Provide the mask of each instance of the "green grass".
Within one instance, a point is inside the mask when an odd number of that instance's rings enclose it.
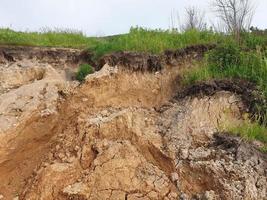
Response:
[[[203,31],[191,30],[181,33],[176,31],[154,30],[137,27],[135,28],[131,28],[128,34],[124,34],[115,36],[101,37],[88,37],[81,32],[76,30],[64,29],[44,29],[39,32],[17,32],[7,28],[0,28],[0,44],[5,45],[13,45],[36,46],[59,47],[86,48],[94,52],[96,59],[107,53],[118,51],[128,51],[147,52],[157,54],[169,49],[177,49],[185,47],[189,45],[213,43],[224,43],[233,37],[210,31]],[[244,34],[243,44],[244,46],[252,49],[262,45],[267,46],[267,35],[262,35],[260,36],[252,34]]]
[[[0,29],[0,44],[5,45],[13,45],[36,46],[59,47],[85,48],[95,53],[95,60],[108,53],[120,51],[127,51],[146,52],[156,54],[161,53],[168,49],[176,49],[185,47],[189,45],[197,44],[216,43],[225,39],[221,34],[205,31],[201,32],[194,30],[188,31],[184,33],[179,33],[174,31],[152,30],[141,28],[131,28],[130,32],[127,34],[105,37],[88,37],[78,31],[66,30],[45,30],[41,32],[17,32],[10,29]]]
[[[76,79],[81,82],[82,82],[86,79],[85,78],[88,74],[92,74],[94,71],[92,67],[93,66],[91,66],[87,64],[82,64],[81,66],[80,64],[78,71],[76,75]]]
[[[228,131],[240,136],[245,139],[249,141],[257,140],[262,142],[267,145],[267,128],[264,126],[258,124],[260,123],[254,122],[248,122],[246,121],[244,122],[238,126],[229,128]]]
[[[265,145],[265,146],[260,148],[260,151],[264,153],[267,153],[267,145]]]
[[[244,120],[242,123],[236,126],[229,126],[229,124],[225,130],[223,130],[238,136],[246,140],[247,141],[254,141],[256,140],[262,142],[262,146],[263,145],[260,149],[261,151],[266,152],[267,152],[267,130],[266,126],[262,125],[260,125],[257,121],[255,122],[251,122],[248,120]]]
[[[60,47],[83,48],[87,48],[97,42],[95,38],[90,38],[86,37],[83,33],[77,31],[67,30],[44,30],[41,32],[17,32],[10,29],[0,29],[0,44],[3,45],[14,45],[31,46]]]
[[[183,80],[185,85],[190,85],[195,83],[199,81],[203,81],[211,79],[231,78],[235,78],[244,79],[255,83],[263,93],[267,100],[267,52],[255,51],[243,51],[238,48],[237,50],[229,50],[227,46],[226,49],[222,49],[219,47],[212,51],[207,55],[205,60],[200,67],[190,70],[184,74]]]
[[[243,60],[242,64],[238,65],[232,65],[225,69],[222,69],[216,66],[210,65],[208,63],[204,63],[204,64],[187,72],[184,76],[183,81],[185,85],[190,85],[195,83],[199,81],[203,81],[212,79],[231,78],[239,78],[251,81],[257,84],[264,93],[267,98],[267,58],[259,59],[257,58],[261,56],[261,54],[254,53],[250,54],[251,53],[246,53],[242,54]]]
[[[183,48],[189,45],[198,44],[216,43],[220,41],[224,40],[224,37],[220,34],[209,31],[205,31],[201,32],[194,30],[189,31],[182,33],[159,30],[152,30],[141,28],[131,28],[129,34],[113,37],[103,40],[95,45],[93,48],[89,48],[95,53],[96,58],[98,58],[105,54],[118,51],[127,51],[146,52],[155,54],[159,54],[168,49],[176,49]]]

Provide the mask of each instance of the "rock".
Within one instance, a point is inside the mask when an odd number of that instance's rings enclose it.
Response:
[[[179,179],[179,175],[175,172],[173,173],[171,173],[171,180],[174,182],[178,180]]]
[[[203,200],[215,200],[215,192],[211,190],[212,191],[206,191],[203,197]]]
[[[82,99],[83,102],[87,102],[88,100],[88,98],[82,98]]]
[[[188,195],[184,193],[180,194],[180,195],[179,199],[182,200],[188,200]]]
[[[189,154],[189,150],[186,148],[184,148],[180,150],[179,154],[179,158],[184,160],[188,158]]]

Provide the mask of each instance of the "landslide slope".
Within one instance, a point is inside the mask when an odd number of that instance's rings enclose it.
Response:
[[[1,117],[7,120],[16,120],[8,126],[1,121],[0,172],[0,192],[2,199],[60,199],[86,199],[99,200],[176,199],[265,199],[267,195],[266,186],[267,160],[266,155],[258,151],[254,146],[226,133],[220,133],[221,124],[238,124],[243,120],[241,115],[249,109],[250,101],[255,100],[253,85],[244,81],[224,80],[207,83],[185,89],[180,87],[181,73],[187,68],[193,67],[194,60],[202,58],[204,52],[213,46],[196,46],[173,52],[167,52],[160,56],[123,52],[105,56],[99,63],[101,70],[87,77],[85,82],[78,86],[73,82],[68,82],[59,75],[57,65],[41,67],[39,63],[37,68],[42,71],[42,78],[35,78],[33,82],[25,79],[21,85],[4,90],[1,96],[1,107],[6,108]],[[14,109],[21,114],[13,116],[10,102],[13,98],[13,93],[20,98],[27,98],[27,87],[34,87],[31,91],[32,97],[19,109]],[[36,106],[26,107],[34,101]],[[12,79],[4,82],[12,85]],[[8,96],[11,99],[4,103]],[[52,78],[45,74],[53,74]],[[19,107],[15,101],[15,108]],[[39,76],[39,72],[33,71]]]

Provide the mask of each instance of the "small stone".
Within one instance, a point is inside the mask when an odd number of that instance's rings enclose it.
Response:
[[[0,199],[4,199],[4,197],[1,193],[0,195]]]
[[[214,200],[215,198],[215,192],[211,190],[212,191],[206,191],[203,197],[203,200]]]
[[[49,165],[49,163],[48,162],[44,162],[43,165],[44,167],[48,167]]]
[[[172,192],[168,195],[168,199],[177,199],[178,196],[177,193]]]
[[[72,163],[75,161],[75,157],[69,157],[65,160],[67,161],[65,162]]]
[[[87,102],[89,100],[86,98],[82,98],[83,103],[84,102]]]
[[[201,200],[202,199],[202,195],[198,194],[197,194],[193,196],[191,200]]]
[[[183,192],[180,196],[180,200],[187,200],[188,198],[188,196],[184,193]]]
[[[188,158],[189,154],[189,153],[188,149],[181,149],[180,154],[179,152],[179,157],[184,160]]]
[[[152,92],[153,94],[157,94],[158,92],[158,90],[157,89],[153,89]]]
[[[108,115],[108,111],[107,110],[103,110],[101,113],[101,114],[103,117],[107,117]]]
[[[59,153],[58,156],[61,160],[62,159],[66,157],[65,156],[63,153]]]
[[[67,158],[71,157],[71,156],[70,152],[66,152],[66,154]]]
[[[171,178],[172,182],[174,182],[178,180],[179,179],[179,175],[175,172],[173,173],[171,173]]]
[[[181,186],[181,185],[178,179],[176,182],[176,186],[179,191]]]

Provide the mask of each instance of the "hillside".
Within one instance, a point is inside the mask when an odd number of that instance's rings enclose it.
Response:
[[[0,31],[0,116],[0,199],[37,200],[64,199],[113,200],[201,199],[205,200],[234,199],[267,199],[267,127],[267,57],[266,46],[267,36],[250,33],[243,36],[242,43],[236,43],[231,36],[215,33],[211,31],[199,32],[194,30],[183,33],[148,30],[137,28],[131,30],[129,34],[102,38],[90,38],[80,35],[80,39],[71,39],[72,35],[63,40],[63,36],[40,34],[13,32],[3,40],[3,31],[8,35],[10,30]],[[83,82],[76,81],[75,76],[80,64],[91,64],[95,72],[86,76]]]

